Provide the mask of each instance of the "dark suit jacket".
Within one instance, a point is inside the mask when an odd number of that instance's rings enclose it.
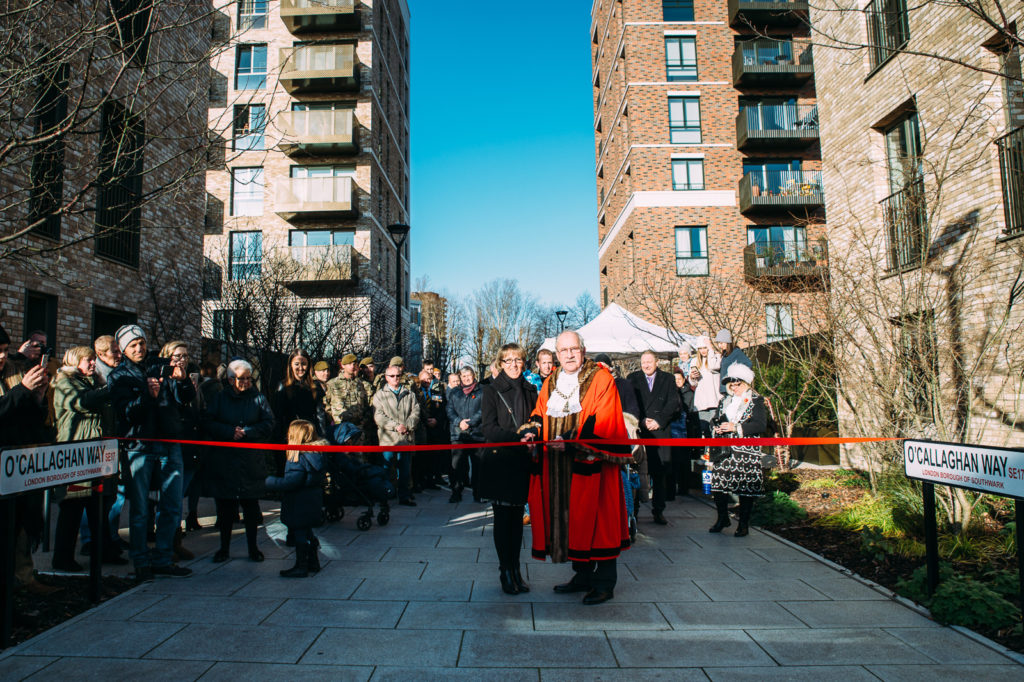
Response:
[[[671,374],[658,370],[655,374],[653,390],[649,390],[646,375],[641,371],[637,371],[630,374],[627,379],[633,386],[640,410],[640,430],[642,435],[658,438],[671,438],[670,423],[680,415],[682,407],[679,391]],[[644,426],[644,421],[648,418],[654,419],[661,427],[655,431],[648,431]]]

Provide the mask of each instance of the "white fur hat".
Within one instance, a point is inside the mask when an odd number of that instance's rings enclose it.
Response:
[[[698,336],[692,344],[694,349],[698,349],[702,347],[710,347],[710,339],[706,336]]]
[[[728,368],[725,374],[725,382],[727,383],[732,379],[742,380],[749,385],[753,385],[754,375],[751,368],[739,362],[733,362]]]

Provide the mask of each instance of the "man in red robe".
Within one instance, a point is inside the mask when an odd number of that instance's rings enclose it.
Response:
[[[620,467],[631,459],[628,446],[594,446],[555,443],[543,447],[530,484],[529,499],[531,517],[533,557],[543,559],[549,555],[554,563],[572,561],[574,576],[568,583],[555,586],[555,591],[561,593],[586,592],[583,604],[599,604],[612,598],[616,579],[616,558],[630,543]],[[538,435],[545,440],[580,439],[620,439],[627,438],[619,395],[611,373],[597,363],[586,359],[583,339],[574,331],[565,331],[556,338],[556,351],[560,366],[545,380],[531,419],[537,427],[523,439]]]

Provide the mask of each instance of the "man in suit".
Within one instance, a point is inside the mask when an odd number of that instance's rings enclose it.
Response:
[[[679,416],[682,407],[679,393],[672,375],[657,368],[657,357],[653,351],[645,351],[641,356],[641,370],[630,374],[627,378],[632,385],[640,408],[640,438],[671,438],[670,423]],[[663,514],[666,494],[666,477],[671,475],[670,447],[646,446],[649,472],[651,476],[653,521],[664,526],[667,522]]]

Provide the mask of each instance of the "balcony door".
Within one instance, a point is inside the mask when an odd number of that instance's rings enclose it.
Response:
[[[354,244],[354,235],[353,231],[337,230],[292,230],[289,234],[289,242],[293,259],[301,263],[308,264],[327,258],[340,252],[337,247]]]
[[[758,266],[769,266],[784,262],[798,262],[804,260],[807,252],[806,231],[804,227],[790,226],[752,226],[747,228],[747,242],[754,245],[757,257],[764,260]]]
[[[778,194],[786,190],[788,185],[801,181],[801,163],[800,159],[784,160],[748,160],[743,162],[743,173],[750,176],[751,186],[762,194]]]
[[[740,106],[746,111],[748,130],[778,130],[792,130],[797,119],[797,106],[795,98],[765,98],[765,99],[741,101]]]

